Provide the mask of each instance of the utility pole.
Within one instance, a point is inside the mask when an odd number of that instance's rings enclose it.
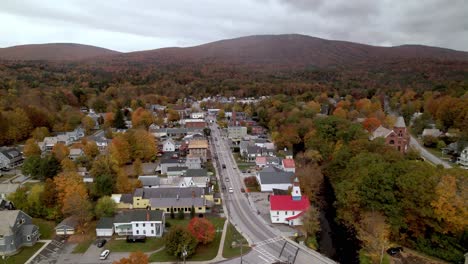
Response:
[[[242,240],[238,241],[240,242],[240,247],[241,261],[240,263],[242,264],[243,262],[243,241]]]
[[[186,257],[187,255],[186,246],[184,246],[184,249],[182,253],[184,264],[186,263]]]

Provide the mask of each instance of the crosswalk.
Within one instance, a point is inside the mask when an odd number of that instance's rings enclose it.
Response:
[[[279,237],[274,237],[254,244],[253,250],[257,252],[258,254],[258,258],[262,260],[258,263],[273,263],[279,261],[280,261],[280,259],[265,249],[265,246],[282,241],[283,240],[285,240],[283,238],[278,236]]]

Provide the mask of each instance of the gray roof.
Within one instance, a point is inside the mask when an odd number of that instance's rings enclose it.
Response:
[[[159,176],[140,176],[139,175],[138,180],[140,180],[143,186],[158,186],[160,184],[160,180]]]
[[[162,221],[162,218],[164,213],[162,211],[158,210],[137,210],[133,209],[135,210],[124,211],[121,213],[115,216],[114,221],[114,223],[129,223],[133,221],[147,221],[149,217],[150,222],[151,221]]]
[[[96,229],[109,229],[113,227],[114,219],[113,217],[102,217],[98,222],[96,226]]]
[[[200,197],[204,194],[209,194],[209,188],[197,187],[171,187],[167,188],[139,188],[135,190],[134,196],[142,197],[146,199],[155,198],[175,198],[178,196],[182,198],[192,197],[194,193],[196,197]]]
[[[128,203],[132,204],[133,202],[133,194],[122,194],[120,200],[120,202],[124,203]]]
[[[20,184],[6,183],[1,183],[0,186],[0,194],[9,194],[15,192],[20,186]]]
[[[171,167],[167,168],[168,173],[169,171],[174,172],[187,170],[189,168],[187,167]]]
[[[188,169],[185,174],[186,177],[207,177],[208,175],[208,173],[206,169]]]
[[[170,158],[171,159],[162,159],[160,163],[161,164],[173,164],[180,163],[178,159],[174,159]]]
[[[180,207],[191,207],[192,205],[195,207],[201,207],[205,205],[211,205],[211,202],[199,197],[195,197],[196,198],[152,198],[150,199],[150,203],[151,207],[159,208]]]
[[[282,172],[284,171],[278,172],[262,172],[264,171],[260,172],[259,173],[260,180],[262,184],[285,184],[292,183],[292,178],[295,174],[292,172]]]
[[[404,119],[402,116],[399,116],[397,119],[396,123],[395,123],[394,127],[406,127]]]
[[[55,229],[63,228],[64,227],[68,227],[75,228],[78,224],[78,219],[75,217],[71,216],[66,218],[55,227]]]
[[[20,211],[21,210],[7,210],[3,211],[0,211],[0,235],[6,236],[12,234],[12,230],[11,229],[14,225]]]
[[[1,149],[0,152],[6,157],[11,160],[16,158],[22,156],[21,152],[18,149],[14,148],[3,148],[5,149]]]

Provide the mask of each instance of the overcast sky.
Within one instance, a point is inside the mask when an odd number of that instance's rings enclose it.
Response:
[[[67,42],[93,45],[121,51],[132,51],[174,46],[191,46],[222,39],[261,34],[283,34],[296,33],[329,39],[344,40],[375,45],[391,46],[406,44],[422,44],[468,51],[468,0],[276,0],[149,0],[0,0],[0,47],[36,43]]]

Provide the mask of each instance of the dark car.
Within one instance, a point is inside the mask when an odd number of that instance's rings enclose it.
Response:
[[[146,240],[146,236],[129,236],[131,235],[127,236],[126,240],[128,243],[143,242],[143,244]]]
[[[98,248],[102,248],[106,243],[106,240],[105,239],[101,239],[97,241],[97,246]]]
[[[245,193],[245,189],[243,188],[241,188],[241,192],[244,193]]]
[[[226,165],[224,164],[222,164],[222,168],[225,169],[226,169]]]
[[[393,256],[401,252],[403,252],[403,247],[393,247],[388,249],[387,250],[386,252],[390,255]]]

